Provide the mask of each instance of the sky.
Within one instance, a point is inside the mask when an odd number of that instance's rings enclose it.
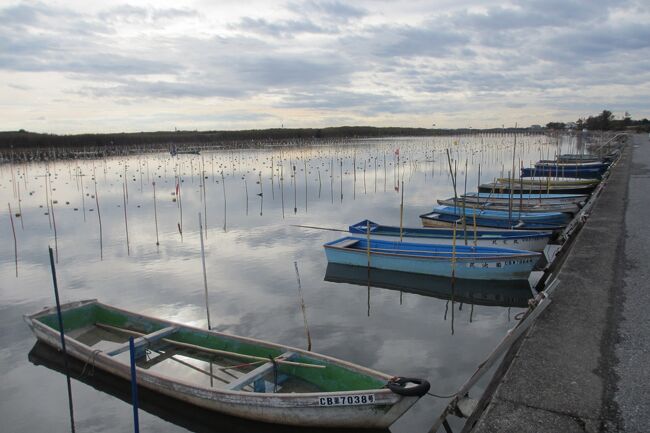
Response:
[[[509,1],[447,0],[434,1],[332,0],[247,1],[211,0],[104,1],[90,0],[0,1],[0,131],[24,129],[30,131],[63,134],[94,132],[260,129],[356,125],[440,128],[525,126],[553,121],[572,121],[610,109],[619,118],[628,111],[634,119],[650,118],[650,1],[558,0]]]

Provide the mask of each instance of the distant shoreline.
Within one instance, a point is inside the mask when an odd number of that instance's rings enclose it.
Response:
[[[546,129],[514,128],[499,128],[480,130],[467,128],[463,129],[440,129],[356,126],[324,128],[283,128],[252,130],[224,131],[172,131],[59,135],[38,133],[23,131],[0,132],[0,155],[6,158],[12,154],[24,152],[51,153],[53,149],[70,151],[74,153],[85,152],[96,154],[118,154],[127,149],[138,148],[143,151],[153,151],[166,150],[175,145],[179,151],[210,147],[237,148],[259,147],[306,144],[326,140],[338,140],[360,138],[413,137],[460,135],[483,133],[545,133]]]

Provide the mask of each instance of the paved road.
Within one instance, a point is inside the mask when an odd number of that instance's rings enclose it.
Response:
[[[594,208],[590,218],[578,235],[558,277],[561,281],[553,297],[553,302],[530,331],[496,390],[488,406],[474,427],[473,432],[583,433],[588,432],[650,432],[650,313],[650,230],[647,223],[650,210],[650,143],[646,134],[634,136]]]
[[[631,171],[629,181],[627,209],[625,220],[626,235],[625,244],[625,267],[623,280],[622,315],[618,331],[619,336],[615,353],[619,363],[615,368],[618,379],[614,399],[619,408],[624,432],[650,432],[650,239],[650,228],[647,223],[650,212],[650,143],[647,135],[634,136]]]

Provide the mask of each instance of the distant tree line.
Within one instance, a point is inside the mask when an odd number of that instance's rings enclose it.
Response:
[[[485,130],[465,129],[442,129],[354,126],[341,126],[343,127],[290,129],[284,128],[230,131],[165,131],[130,133],[62,135],[35,133],[23,130],[6,132],[0,132],[0,153],[6,153],[11,150],[46,149],[58,148],[74,149],[84,149],[95,152],[107,151],[112,154],[118,148],[138,147],[142,149],[163,149],[172,145],[204,147],[211,146],[236,147],[252,147],[279,144],[297,144],[312,140],[337,140],[349,138],[366,138],[420,136],[461,135],[480,133],[511,133],[516,131],[522,133],[531,132],[524,128],[501,128]]]
[[[595,116],[588,116],[586,119],[582,118],[578,119],[574,124],[569,124],[561,122],[548,122],[545,128],[554,130],[569,129],[571,128],[604,131],[617,130],[634,130],[640,132],[650,132],[650,121],[645,118],[641,120],[633,120],[627,111],[621,119],[617,119],[611,111],[603,110],[603,112]]]

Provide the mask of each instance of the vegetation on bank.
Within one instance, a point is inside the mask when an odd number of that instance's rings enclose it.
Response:
[[[645,118],[641,120],[633,120],[627,111],[622,118],[618,119],[611,111],[603,110],[603,112],[596,116],[589,116],[585,119],[581,118],[574,122],[569,123],[557,122],[549,122],[546,126],[547,129],[557,130],[564,129],[574,129],[583,130],[581,129],[604,131],[614,131],[631,130],[639,132],[650,132],[650,121]]]
[[[200,146],[213,145],[234,146],[238,147],[292,142],[316,139],[374,138],[389,137],[459,135],[477,133],[472,129],[442,129],[354,126],[342,126],[344,127],[291,129],[285,128],[230,131],[169,131],[126,133],[60,135],[35,133],[22,130],[9,132],[0,132],[0,152],[10,149],[85,148],[117,148],[131,146],[147,147],[151,146],[192,145]],[[481,132],[531,132],[525,128],[498,128],[500,129],[481,130]]]

